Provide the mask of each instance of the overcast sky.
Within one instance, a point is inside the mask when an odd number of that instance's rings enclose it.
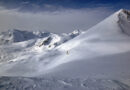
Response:
[[[89,0],[0,0],[0,31],[5,31],[9,29],[31,30],[40,30],[52,32],[57,33],[66,33],[71,32],[76,29],[86,30],[96,24],[110,15],[116,11],[122,8],[130,9],[128,0],[124,1],[126,0]]]

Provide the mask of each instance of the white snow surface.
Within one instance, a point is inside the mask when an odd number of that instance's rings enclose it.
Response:
[[[49,90],[130,90],[130,31],[130,11],[121,9],[120,10],[104,20],[98,24],[89,29],[84,32],[81,32],[78,30],[68,34],[57,35],[57,34],[41,32],[29,32],[16,30],[5,32],[0,34],[0,74],[1,78],[0,79],[0,90],[8,90],[5,88],[9,88],[9,90],[13,90],[17,88],[17,90],[44,90],[42,89]],[[1,77],[5,75],[7,77]]]

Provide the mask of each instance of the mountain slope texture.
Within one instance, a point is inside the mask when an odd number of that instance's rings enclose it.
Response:
[[[0,90],[45,90],[103,90],[130,90],[130,31],[130,11],[121,9],[98,24],[89,29],[85,31],[81,31],[77,30],[71,33],[67,34],[63,34],[59,35],[47,32],[31,32],[15,30],[9,30],[8,32],[4,32],[0,34],[0,74]]]

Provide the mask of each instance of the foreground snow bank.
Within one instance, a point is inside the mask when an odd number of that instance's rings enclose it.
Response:
[[[70,78],[61,78],[63,79],[56,78],[52,77],[54,78],[33,78],[17,77],[1,77],[0,80],[0,90],[130,90],[130,85],[129,87],[126,83],[125,85],[124,83],[117,80],[109,80],[95,79],[85,78],[87,79],[73,78],[74,79]]]

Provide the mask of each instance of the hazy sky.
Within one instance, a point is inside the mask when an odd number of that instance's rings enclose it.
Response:
[[[76,29],[86,30],[99,22],[105,18],[121,8],[124,8],[129,9],[129,2],[128,0],[124,1],[126,0],[89,0],[0,0],[0,31],[5,31],[9,29],[13,29],[30,30],[43,30],[57,33],[70,32],[71,32]]]

